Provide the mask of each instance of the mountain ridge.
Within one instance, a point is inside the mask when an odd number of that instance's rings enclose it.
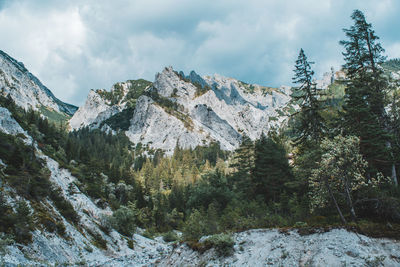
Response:
[[[54,111],[65,114],[68,116],[72,116],[78,108],[71,104],[66,103],[58,99],[47,87],[43,85],[39,79],[26,69],[23,63],[16,60],[0,49],[0,87],[1,93],[5,96],[10,96],[15,101],[17,105],[21,106],[27,109],[31,108],[37,111],[42,106],[51,111]]]
[[[143,90],[143,94],[139,94],[134,98],[126,100],[126,96],[130,92],[128,82],[115,84],[110,92],[111,95],[117,91],[116,85],[122,86],[122,92],[121,101],[113,104],[103,96],[105,91],[91,90],[85,104],[74,114],[69,123],[71,129],[78,129],[82,127],[99,128],[107,131],[116,129],[107,124],[106,120],[126,110],[128,100],[133,100],[132,111],[130,115],[128,129],[124,131],[133,143],[145,143],[156,149],[161,149],[171,154],[177,144],[184,148],[194,147],[218,141],[224,150],[233,150],[240,144],[241,136],[245,134],[253,140],[259,137],[263,132],[268,132],[269,128],[279,126],[287,117],[282,115],[276,110],[284,108],[289,101],[290,87],[273,88],[250,84],[250,85],[235,79],[218,75],[202,77],[193,71],[186,77],[183,72],[177,72],[171,67],[167,67],[160,73],[156,73],[154,83],[147,81],[147,86]]]

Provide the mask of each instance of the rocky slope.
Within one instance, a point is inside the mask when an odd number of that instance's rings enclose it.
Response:
[[[186,148],[204,145],[217,141],[223,149],[232,150],[238,146],[243,134],[255,139],[272,127],[280,125],[285,118],[284,111],[289,100],[290,87],[272,88],[244,83],[235,79],[218,75],[201,77],[193,71],[187,76],[168,67],[156,75],[154,83],[146,82],[146,86],[134,84],[130,81],[116,84],[110,92],[100,91],[91,91],[84,106],[80,108],[70,120],[70,125],[73,130],[86,126],[108,130],[122,129],[133,143],[143,143],[157,149],[162,149],[168,153],[172,152],[176,145]],[[119,123],[125,122],[127,127],[123,128],[113,122],[119,116]],[[126,110],[129,102],[130,112]]]
[[[37,144],[19,124],[12,118],[11,114],[7,109],[0,107],[0,131],[21,138],[25,135],[24,142],[35,147],[37,157],[42,158],[50,172],[50,181],[55,188],[59,188],[61,193],[66,200],[71,203],[74,209],[79,215],[79,224],[73,224],[61,215],[51,200],[47,199],[41,204],[51,216],[65,227],[65,232],[63,236],[56,232],[50,232],[45,228],[37,227],[32,234],[32,242],[26,245],[18,244],[7,246],[4,253],[0,252],[0,265],[11,266],[53,266],[65,265],[70,266],[83,265],[96,266],[100,265],[113,266],[120,266],[121,258],[127,264],[135,266],[147,265],[160,259],[162,255],[169,252],[171,248],[164,244],[153,241],[138,235],[133,235],[133,246],[128,246],[128,239],[111,229],[107,234],[101,227],[103,215],[111,215],[111,209],[101,209],[89,198],[79,190],[75,183],[77,179],[68,171],[59,167],[58,163],[42,153]],[[6,165],[0,158],[0,189],[4,195],[8,204],[15,208],[17,201],[25,200],[31,208],[33,204],[29,199],[25,199],[17,194],[15,190],[2,180],[7,178],[1,171]],[[103,240],[106,246],[100,249],[96,240]]]
[[[35,110],[40,110],[45,114],[50,112],[54,112],[71,116],[77,109],[77,107],[63,102],[56,98],[50,90],[46,87],[32,74],[28,71],[22,63],[15,60],[4,52],[0,50],[0,93],[5,96],[10,96],[14,100],[16,104],[26,109],[31,108]]]
[[[341,229],[336,229],[329,232],[318,233],[302,236],[295,230],[283,232],[277,230],[257,229],[234,234],[234,250],[232,255],[228,257],[219,257],[214,248],[203,253],[191,250],[185,243],[174,249],[172,253],[166,257],[160,262],[160,266],[264,266],[400,266],[400,242],[391,240],[371,238]]]

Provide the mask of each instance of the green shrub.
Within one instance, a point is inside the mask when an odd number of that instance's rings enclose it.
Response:
[[[62,190],[53,188],[51,192],[50,196],[53,201],[53,202],[57,209],[64,218],[69,221],[75,224],[79,223],[79,216],[75,210],[74,209],[71,203],[66,200],[63,196],[61,191]]]
[[[97,247],[101,249],[107,249],[107,243],[99,233],[95,232],[90,229],[87,228],[86,231],[93,237],[92,244]]]
[[[128,239],[127,242],[127,246],[131,249],[133,250],[134,248],[134,243],[132,239]]]
[[[183,236],[185,240],[190,241],[196,241],[201,237],[207,234],[207,228],[206,223],[204,219],[204,215],[197,210],[194,210],[191,214],[186,223],[183,229]]]
[[[14,242],[14,240],[12,236],[4,234],[5,233],[0,233],[0,254],[6,253],[7,252],[7,248],[6,247],[13,244]]]
[[[21,201],[17,203],[15,219],[14,232],[15,239],[17,243],[27,244],[32,242],[32,236],[31,231],[34,230],[31,214],[31,211],[29,207],[25,201]]]
[[[56,230],[59,235],[65,238],[66,236],[66,230],[65,226],[61,220],[60,222],[56,222]]]
[[[147,238],[152,239],[154,239],[155,235],[155,232],[153,228],[149,228],[151,229],[146,229],[143,233],[142,235]]]
[[[218,256],[225,257],[232,255],[234,250],[233,248],[234,244],[235,243],[231,234],[228,234],[223,233],[219,234],[216,234],[209,237],[203,242],[206,247],[215,248],[216,252],[217,252]]]
[[[114,229],[115,229],[120,233],[127,236],[132,236],[134,233],[136,229],[136,224],[137,210],[134,204],[130,203],[129,202],[128,206],[120,206],[120,208],[113,212],[113,216],[109,217],[110,223]]]
[[[178,236],[174,231],[170,231],[166,233],[163,236],[163,240],[166,242],[173,242],[178,240]]]

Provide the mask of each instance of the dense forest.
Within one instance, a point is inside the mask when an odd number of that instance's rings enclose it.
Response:
[[[179,238],[173,230],[182,230],[184,240],[194,243],[202,236],[254,228],[277,227],[297,227],[307,231],[320,227],[344,227],[377,236],[400,237],[400,191],[396,172],[400,166],[400,116],[399,81],[394,80],[389,71],[400,70],[399,59],[386,61],[378,37],[361,12],[357,10],[352,15],[353,25],[344,30],[343,51],[345,78],[337,80],[325,90],[317,89],[311,64],[302,48],[295,63],[293,81],[297,86],[293,88],[292,101],[300,107],[280,129],[272,129],[254,142],[244,135],[240,147],[234,152],[222,151],[218,143],[191,149],[176,147],[173,155],[169,157],[142,144],[132,144],[122,132],[115,134],[84,128],[70,133],[63,125],[52,123],[35,111],[26,111],[16,106],[10,98],[0,97],[0,104],[8,109],[21,126],[37,141],[37,147],[78,178],[77,186],[102,207],[111,207],[113,215],[102,219],[102,230],[107,231],[112,228],[127,236],[131,235],[137,227],[143,228],[148,238],[163,232],[165,240],[171,241]],[[44,199],[51,199],[63,215],[79,227],[76,211],[50,185],[48,172],[43,161],[36,156],[34,147],[23,142],[25,137],[0,134],[0,157],[7,165],[0,173],[6,182],[21,195],[37,204],[34,208],[39,212],[31,214],[23,200],[15,211],[0,200],[0,231],[9,234],[18,242],[30,242],[29,232],[39,225],[62,234],[64,227],[45,215],[39,203]]]

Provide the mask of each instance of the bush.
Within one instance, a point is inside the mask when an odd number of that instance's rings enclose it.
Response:
[[[32,235],[30,231],[34,229],[33,226],[31,214],[31,211],[29,207],[25,201],[20,201],[17,205],[16,210],[14,230],[15,239],[17,243],[27,244],[32,242]]]
[[[2,254],[7,252],[7,248],[6,247],[13,244],[14,242],[13,237],[9,235],[6,235],[2,233],[0,233],[0,254]]]
[[[166,233],[163,236],[163,240],[166,242],[173,242],[178,240],[178,236],[174,231],[170,231]]]
[[[129,202],[128,206],[120,206],[120,208],[113,212],[113,216],[109,217],[110,223],[114,229],[115,229],[120,233],[127,236],[132,236],[134,233],[136,229],[136,220],[137,210],[134,204],[130,203]]]
[[[97,247],[101,249],[107,249],[107,243],[100,234],[87,228],[86,231],[93,237],[92,244]]]
[[[234,250],[233,249],[234,243],[235,243],[231,234],[228,234],[223,233],[219,234],[213,235],[207,238],[204,242],[204,246],[210,248],[215,248],[216,251],[219,257],[226,257],[232,255]]]
[[[53,202],[57,209],[64,218],[69,221],[75,224],[79,223],[79,216],[75,210],[74,209],[71,203],[66,200],[63,196],[60,189],[56,189],[52,188],[50,196],[53,201]]]
[[[207,234],[207,228],[206,224],[204,220],[204,215],[199,212],[198,210],[194,210],[191,214],[188,220],[187,220],[183,230],[183,236],[185,240],[190,241],[196,241],[201,237]]]
[[[128,239],[127,242],[127,246],[131,249],[133,250],[134,248],[134,243],[132,239]]]

